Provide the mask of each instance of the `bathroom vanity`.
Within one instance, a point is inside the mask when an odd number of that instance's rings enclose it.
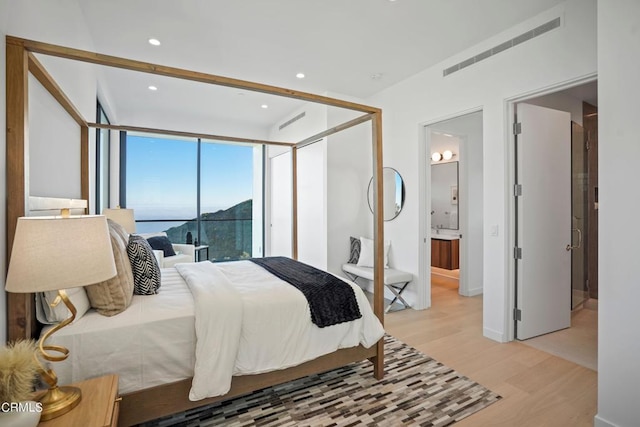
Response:
[[[431,239],[431,266],[452,270],[459,268],[459,235],[436,234],[432,234]]]
[[[454,270],[459,268],[459,241],[460,237],[459,228],[458,210],[459,162],[454,162],[431,164],[431,228],[431,266],[445,269]]]

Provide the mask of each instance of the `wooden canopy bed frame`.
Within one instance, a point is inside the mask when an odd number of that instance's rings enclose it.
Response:
[[[79,137],[81,160],[81,199],[89,200],[89,128],[102,128],[159,133],[177,136],[192,136],[224,141],[286,146],[291,148],[293,177],[292,190],[293,203],[292,230],[292,258],[298,259],[297,209],[297,184],[296,180],[297,150],[324,137],[370,120],[372,129],[374,200],[374,252],[375,258],[373,312],[384,325],[383,245],[382,112],[377,108],[323,96],[252,82],[144,62],[7,36],[6,41],[6,108],[7,126],[6,157],[7,191],[6,222],[7,267],[9,262],[18,217],[26,216],[29,197],[28,180],[29,176],[28,165],[28,77],[30,73],[44,86],[80,127]],[[363,115],[298,142],[278,142],[229,136],[198,134],[179,131],[92,123],[85,119],[38,60],[34,53],[176,78],[260,92],[343,108],[364,113]],[[120,425],[129,425],[241,395],[266,387],[339,367],[352,362],[368,359],[373,363],[374,378],[381,379],[384,374],[384,356],[383,339],[369,349],[360,346],[340,350],[294,367],[262,374],[234,377],[230,391],[226,395],[193,402],[188,399],[191,378],[134,392],[124,395],[120,407]],[[37,338],[38,329],[33,294],[7,293],[8,339]]]

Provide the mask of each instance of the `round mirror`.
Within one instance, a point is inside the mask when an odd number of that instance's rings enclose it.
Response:
[[[395,169],[388,167],[383,167],[383,190],[384,194],[383,213],[383,217],[384,221],[389,221],[397,217],[402,209],[405,199],[405,188],[403,180],[400,174]],[[368,202],[370,210],[373,214],[373,178],[371,178],[368,188]]]

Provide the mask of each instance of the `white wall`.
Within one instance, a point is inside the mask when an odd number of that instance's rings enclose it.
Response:
[[[64,109],[34,77],[29,75],[29,84],[28,111],[29,117],[29,148],[28,152],[29,166],[29,194],[33,196],[81,198],[80,165],[81,161],[79,148],[80,132],[80,127],[69,115]]]
[[[345,277],[340,267],[349,260],[350,237],[373,237],[373,216],[369,208],[367,197],[368,186],[372,175],[372,136],[370,121],[327,137],[327,245],[328,249],[327,262],[327,271]],[[330,109],[327,124],[328,128],[347,121],[353,118],[353,112],[337,109]],[[393,243],[390,254],[390,264],[393,265]],[[329,95],[345,99],[341,95],[331,94]],[[385,223],[385,227],[396,220]]]
[[[393,241],[397,268],[417,274],[419,269],[418,248],[428,236],[419,236],[418,181],[418,149],[423,133],[420,123],[430,123],[481,107],[483,111],[483,208],[484,233],[483,250],[485,254],[483,273],[484,303],[484,335],[499,341],[507,341],[510,321],[507,314],[510,299],[509,254],[509,236],[504,232],[510,228],[508,206],[508,142],[507,99],[591,74],[596,73],[596,0],[571,0],[487,40],[370,98],[367,102],[383,109],[383,133],[385,144],[384,159],[387,166],[397,165],[407,184],[407,200],[402,214],[386,226],[387,238]],[[563,22],[561,27],[443,78],[442,70],[469,57],[499,44],[561,15]],[[409,302],[415,302],[415,286],[407,293]],[[489,231],[494,224],[500,231],[499,236],[490,236]]]
[[[326,192],[326,142],[324,139],[318,142],[299,149],[297,153],[297,191],[298,213],[298,260],[321,269],[326,269],[327,261],[327,255]]]
[[[324,154],[325,141],[321,141],[308,148],[298,151],[298,258],[302,261],[320,268],[326,268],[327,239],[325,214],[322,206],[326,199],[325,174],[326,168]],[[269,146],[267,151],[268,163],[266,174],[266,186],[265,196],[267,204],[267,223],[272,225],[265,231],[266,248],[275,248],[275,252],[270,250],[266,255],[282,255],[291,256],[291,244],[286,245],[286,240],[290,240],[291,219],[290,154],[282,154],[290,151],[288,147]],[[324,105],[308,103],[301,108],[291,113],[274,124],[269,133],[269,139],[287,142],[298,142],[326,129],[327,109]],[[303,112],[305,116],[282,129],[278,129],[280,124]],[[277,166],[282,170],[272,170]]]
[[[460,222],[465,233],[461,254],[466,270],[461,272],[463,287],[460,291],[463,295],[470,296],[477,295],[483,292],[483,282],[484,256],[483,248],[485,237],[483,222],[483,176],[484,172],[483,157],[483,136],[482,113],[475,113],[478,120],[474,120],[464,132],[466,136],[461,155],[463,167],[462,180],[465,184],[466,189],[462,189],[461,203],[466,204],[467,208],[463,207],[460,218]]]
[[[252,206],[252,257],[260,257],[264,256],[264,241],[263,237],[264,233],[264,214],[263,185],[264,153],[263,146],[253,146],[253,183]]]
[[[295,143],[320,132],[326,130],[327,116],[327,107],[321,104],[307,103],[302,107],[294,111],[276,123],[271,129],[269,135],[270,140]],[[280,124],[304,112],[305,116],[280,130],[279,128]],[[278,151],[276,147],[269,147],[274,151]]]
[[[85,24],[83,16],[75,0],[64,0],[53,2],[43,0],[35,1],[14,1],[2,0],[0,4],[0,36],[2,36],[0,54],[0,128],[5,129],[6,108],[5,101],[6,81],[5,34],[85,49],[93,49],[93,43]],[[95,120],[96,81],[93,66],[85,64],[74,66],[61,60],[42,57],[41,61],[78,109],[88,119]],[[77,134],[77,157],[66,150],[49,153],[48,165],[44,171],[31,167],[31,176],[46,193],[53,194],[58,191],[65,192],[68,188],[57,188],[61,184],[57,179],[48,179],[56,176],[51,170],[50,164],[62,170],[77,170],[79,183],[79,133]],[[6,341],[6,309],[4,292],[0,292],[0,342]],[[30,130],[33,135],[47,135],[51,123],[30,123]],[[42,144],[51,144],[54,136],[50,138],[39,137],[31,142],[30,150],[34,152],[45,148]],[[0,264],[2,271],[6,270],[5,229],[0,240]],[[6,136],[4,130],[0,135],[0,163],[5,164]],[[6,197],[0,197],[0,216],[4,228],[6,211]],[[6,192],[6,178],[3,173],[0,177],[0,192]],[[47,109],[49,104],[43,94],[40,104],[37,108]],[[4,273],[0,278],[0,285],[4,289]],[[95,133],[90,133],[91,146],[95,138]]]
[[[636,0],[598,0],[598,56],[599,166],[599,297],[598,346],[598,410],[595,426],[637,426],[640,414],[638,385],[640,381],[640,311],[637,306],[640,299],[640,265],[637,260],[640,230],[637,226],[640,207],[637,186],[640,176],[638,165],[640,157],[640,146],[637,127],[638,117],[637,101],[640,97],[640,84],[638,80],[640,65],[640,3]]]
[[[268,225],[265,237],[266,241],[265,245],[267,249],[265,252],[267,256],[292,256],[292,173],[291,162],[292,164],[291,152],[285,152],[269,158],[267,164],[269,165],[268,184],[267,188],[268,192],[266,210]]]

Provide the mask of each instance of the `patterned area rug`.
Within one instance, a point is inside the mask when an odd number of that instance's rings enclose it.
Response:
[[[195,409],[142,424],[146,427],[180,426],[189,427],[231,426],[397,426],[401,425],[440,426],[450,425],[499,400],[500,396],[392,337],[385,336],[385,378],[379,382],[372,376],[372,365],[367,361],[352,364],[321,374],[314,375],[280,385],[263,389],[243,397]]]

